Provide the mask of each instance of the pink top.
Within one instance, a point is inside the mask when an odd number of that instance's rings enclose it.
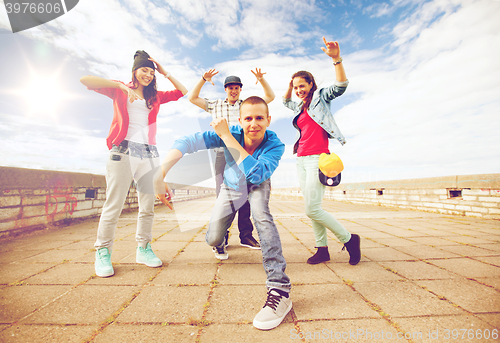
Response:
[[[307,109],[304,109],[297,119],[297,124],[300,130],[300,138],[298,147],[297,152],[297,156],[306,156],[319,154],[324,153],[329,153],[328,142],[328,136],[327,132],[312,119],[307,112]]]

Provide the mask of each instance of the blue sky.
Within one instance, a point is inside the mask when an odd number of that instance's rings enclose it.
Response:
[[[190,90],[206,70],[214,67],[221,72],[214,78],[215,86],[206,83],[200,95],[209,98],[225,97],[222,84],[226,75],[240,75],[244,84],[241,97],[264,94],[250,70],[261,67],[277,97],[270,105],[272,120],[271,129],[277,133],[288,148],[272,181],[275,187],[298,186],[292,149],[295,131],[291,124],[292,113],[282,105],[281,98],[293,73],[302,69],[312,72],[321,88],[334,83],[335,75],[331,60],[321,51],[322,37],[339,42],[349,83],[346,94],[332,102],[332,111],[347,141],[345,147],[332,140],[329,148],[344,160],[343,182],[357,182],[500,172],[500,57],[500,21],[500,0],[437,0],[433,1],[407,0],[380,1],[212,0],[81,0],[72,11],[48,23],[13,35],[3,4],[0,0],[0,76],[0,127],[1,165],[104,174],[108,152],[105,143],[112,117],[112,101],[106,97],[87,90],[79,82],[80,77],[88,74],[129,81],[134,51],[141,49],[147,51]],[[210,128],[208,115],[185,99],[163,105],[158,118],[158,146],[163,156],[177,137]],[[159,77],[158,88],[162,90],[172,89],[172,84]]]

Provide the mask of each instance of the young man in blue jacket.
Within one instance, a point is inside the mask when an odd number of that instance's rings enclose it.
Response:
[[[266,130],[271,120],[266,102],[261,97],[249,97],[240,106],[240,127],[236,126],[228,127],[226,119],[220,118],[213,120],[211,124],[215,132],[211,131],[202,132],[176,140],[172,148],[168,153],[162,165],[163,175],[156,178],[157,196],[163,203],[167,204],[164,189],[172,196],[167,185],[162,182],[168,172],[182,157],[186,153],[193,153],[200,150],[224,147],[227,166],[224,175],[224,183],[215,204],[206,236],[206,241],[221,259],[228,259],[224,243],[224,237],[233,220],[238,209],[248,200],[260,240],[263,262],[267,277],[266,285],[268,290],[267,300],[264,306],[254,319],[253,323],[256,328],[263,330],[273,329],[281,323],[293,306],[289,294],[291,286],[290,280],[285,273],[286,263],[282,253],[280,237],[269,209],[270,178],[277,167],[284,152],[285,147],[274,132]]]
[[[213,120],[220,118],[226,118],[229,126],[239,125],[239,111],[242,101],[240,97],[243,85],[239,76],[227,76],[224,82],[224,87],[227,97],[224,99],[214,99],[210,100],[199,96],[203,86],[208,82],[214,86],[213,77],[219,73],[216,69],[211,69],[204,73],[199,81],[188,94],[188,100],[205,111],[211,114]],[[249,203],[247,202],[238,209],[238,226],[240,242],[241,246],[248,247],[252,249],[260,249],[260,245],[255,239],[252,234],[254,228],[250,219],[251,212]],[[224,151],[224,148],[216,148],[215,165],[216,194],[218,198],[220,192],[220,188],[223,183],[223,175],[226,163]],[[264,93],[263,99],[268,104],[274,100],[275,94],[263,75],[267,73],[262,72],[260,68],[256,68],[255,71],[251,70],[257,80],[262,86]],[[226,235],[226,247],[228,244],[228,235]]]

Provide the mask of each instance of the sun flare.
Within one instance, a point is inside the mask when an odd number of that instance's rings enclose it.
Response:
[[[56,117],[57,113],[57,109],[61,102],[66,97],[58,85],[56,77],[45,77],[41,75],[33,75],[29,83],[23,92],[26,102],[28,113],[30,115],[38,115]]]

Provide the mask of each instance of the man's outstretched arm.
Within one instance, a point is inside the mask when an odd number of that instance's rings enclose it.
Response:
[[[222,141],[216,133],[212,131],[205,131],[182,137],[176,140],[172,148],[168,152],[162,163],[161,167],[155,175],[155,191],[157,198],[167,205],[169,204],[166,197],[165,190],[171,197],[173,195],[164,181],[165,177],[175,164],[182,158],[184,154],[188,153],[188,154],[207,149],[222,147],[223,145]]]
[[[167,154],[161,166],[155,176],[155,186],[156,198],[160,200],[163,204],[167,205],[171,210],[172,207],[166,196],[168,194],[171,199],[173,196],[173,194],[166,182],[164,182],[165,177],[170,170],[183,156],[182,152],[177,149],[171,149]]]

